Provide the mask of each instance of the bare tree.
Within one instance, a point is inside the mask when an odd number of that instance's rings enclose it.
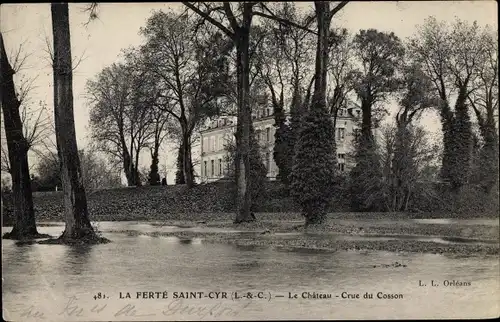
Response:
[[[81,160],[83,184],[84,184],[86,190],[90,194],[96,191],[103,189],[115,188],[121,186],[120,173],[115,170],[102,158],[98,155],[98,151],[88,150],[80,150],[79,155]]]
[[[372,203],[377,202],[382,202],[386,211],[408,211],[412,204],[412,199],[423,198],[430,203],[440,202],[439,197],[435,193],[432,184],[428,179],[428,173],[439,156],[436,152],[438,150],[436,146],[430,142],[427,132],[421,127],[409,123],[405,129],[405,133],[404,137],[400,137],[401,129],[394,123],[387,126],[382,129],[382,135],[378,146],[384,170],[384,181],[380,191],[374,191],[370,194],[364,194],[363,197],[371,200]],[[405,154],[400,153],[404,149]],[[375,200],[380,198],[383,200]]]
[[[193,21],[186,15],[178,16],[161,12],[154,12],[141,32],[147,39],[146,45],[141,48],[140,57],[143,68],[150,76],[152,81],[158,89],[155,105],[178,121],[181,132],[181,145],[184,177],[189,188],[195,183],[192,173],[191,139],[195,127],[207,117],[218,114],[217,99],[227,93],[227,65],[223,59],[218,59],[220,55],[217,50],[226,51],[227,45],[220,33],[209,33],[204,38],[194,32],[196,28]]]
[[[125,63],[114,64],[102,70],[95,79],[88,81],[86,87],[89,103],[91,104],[90,121],[92,132],[92,136],[100,150],[113,157],[116,164],[121,164],[126,176],[129,186],[140,185],[138,169],[139,158],[141,150],[145,148],[153,135],[151,128],[151,106],[154,102],[154,98],[147,96],[148,92],[145,88],[149,85],[141,81],[142,73],[133,66],[133,62],[129,61]]]
[[[32,196],[31,187],[31,181],[27,155],[29,148],[28,142],[23,133],[23,125],[21,119],[19,110],[21,103],[16,94],[13,78],[15,72],[8,61],[7,58],[2,34],[0,32],[0,57],[1,79],[1,101],[8,152],[9,168],[12,180],[14,207],[14,226],[11,232],[4,235],[3,238],[22,239],[40,237],[36,227]]]
[[[61,167],[61,172],[64,197],[65,230],[59,239],[64,241],[80,240],[90,242],[94,242],[98,240],[94,230],[90,223],[88,212],[86,192],[83,184],[81,168],[76,139],[73,109],[72,69],[68,3],[59,4],[51,3],[54,61],[53,67],[54,77],[54,114],[57,146]]]
[[[34,89],[34,84],[36,77],[27,78],[22,75],[15,89],[19,103],[19,112],[23,130],[23,135],[27,143],[28,149],[38,154],[38,148],[44,145],[53,133],[53,129],[46,105],[43,101],[33,102],[31,96]],[[1,120],[2,131],[1,134],[1,150],[2,154],[1,159],[1,170],[10,173],[11,169],[8,154],[7,143],[4,130],[4,121],[2,115]],[[30,55],[23,52],[24,48],[22,43],[12,56],[14,57],[12,65],[12,69],[15,73],[19,73],[24,67]]]

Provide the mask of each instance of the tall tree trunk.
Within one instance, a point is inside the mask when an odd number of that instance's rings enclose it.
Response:
[[[236,140],[237,144],[236,158],[237,162],[235,163],[237,190],[237,213],[234,222],[239,223],[253,220],[250,212],[251,200],[251,196],[250,189],[251,185],[250,166],[250,139],[251,113],[249,101],[249,75],[250,71],[249,60],[249,36],[252,17],[252,4],[245,3],[244,7],[242,27],[238,31],[236,35],[237,59],[238,97],[238,108]]]
[[[54,82],[54,109],[56,138],[61,167],[61,171],[64,199],[65,230],[60,239],[82,239],[95,240],[96,237],[88,216],[87,201],[82,179],[81,169],[76,139],[73,109],[72,70],[70,37],[68,3],[51,3],[54,49],[54,60],[53,64]]]
[[[14,225],[12,231],[4,236],[4,238],[19,239],[33,238],[38,236],[35,220],[31,187],[31,180],[29,170],[27,152],[28,154],[28,143],[23,134],[23,126],[19,112],[20,103],[16,96],[13,78],[14,72],[7,58],[2,35],[0,32],[0,44],[1,94],[1,102],[4,119],[5,130],[8,149],[8,154],[11,171],[14,208]]]
[[[471,168],[472,148],[472,135],[470,118],[468,112],[468,106],[466,103],[467,83],[460,86],[455,106],[455,112],[451,111],[447,101],[443,99],[440,111],[443,135],[443,154],[441,172],[441,178],[448,184],[451,191],[457,194],[463,186],[468,182]]]
[[[195,182],[194,179],[194,175],[192,170],[191,149],[191,134],[188,130],[184,130],[183,133],[182,142],[181,147],[182,145],[183,165],[183,171],[185,180],[188,188],[192,188]]]
[[[177,166],[175,183],[178,184],[185,184],[184,167],[184,148],[182,142],[181,143],[178,150],[178,155],[176,167]]]
[[[327,77],[328,51],[329,45],[328,47],[329,30],[332,17],[329,10],[329,2],[325,1],[315,1],[316,14],[317,16],[318,32],[316,53],[315,72],[316,76],[315,79],[314,92],[312,102],[312,106],[315,108],[322,108],[326,109],[326,99]]]
[[[138,143],[136,150],[134,169],[134,174],[135,182],[136,186],[142,186],[142,184],[139,172],[139,164],[138,166],[139,160],[139,155],[140,151],[138,147],[139,147],[139,145]]]
[[[327,76],[328,50],[328,40],[330,25],[332,17],[329,8],[330,6],[328,1],[314,1],[318,28],[318,32],[315,63],[315,76],[314,91],[311,104],[307,113],[312,113],[309,111],[318,110],[323,110],[327,115],[326,100]],[[305,216],[305,226],[321,224],[326,220],[326,211],[321,207],[316,207],[316,205],[309,204],[303,205],[303,209]],[[332,142],[333,149],[332,154],[336,157],[336,150],[335,141]],[[336,138],[331,138],[329,139],[333,140]]]
[[[159,185],[160,183],[160,176],[158,172],[159,156],[159,140],[155,138],[155,140],[153,150],[151,154],[151,159],[152,159],[150,168],[149,177],[149,184],[152,185]]]
[[[392,174],[391,191],[393,194],[394,205],[391,211],[403,211],[402,207],[407,194],[408,187],[407,176],[404,174],[410,174],[417,169],[413,169],[413,163],[410,156],[410,152],[408,148],[411,143],[410,140],[410,134],[408,128],[407,128],[409,124],[404,121],[398,122],[394,145],[394,153],[391,164],[392,170],[391,169]]]
[[[132,163],[130,154],[126,145],[124,138],[122,137],[122,144],[123,152],[122,150],[123,166],[123,170],[124,170],[127,181],[127,185],[130,186],[134,186],[135,184],[135,178],[133,172],[131,171],[132,167]]]

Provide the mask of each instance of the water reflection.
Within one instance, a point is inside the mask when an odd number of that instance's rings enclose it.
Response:
[[[437,218],[432,218],[430,219],[413,219],[414,222],[422,224],[441,224],[445,225],[450,224],[473,225],[499,226],[499,220],[497,219],[459,219]]]
[[[193,240],[191,239],[179,239],[179,241],[181,244],[185,244],[187,245],[191,244]]]
[[[234,269],[241,272],[246,272],[251,271],[258,270],[262,268],[261,262],[257,260],[246,260],[242,262],[236,262],[232,264],[233,268]]]
[[[117,233],[105,233],[114,243],[86,247],[36,244],[17,246],[15,242],[5,240],[2,247],[3,293],[5,308],[12,309],[27,303],[55,312],[59,311],[68,295],[80,294],[81,305],[95,306],[92,296],[98,291],[117,297],[119,291],[210,291],[245,292],[251,290],[274,292],[326,292],[337,294],[343,292],[396,292],[404,294],[408,299],[395,304],[388,301],[341,301],[335,299],[328,303],[301,299],[296,301],[282,300],[255,303],[235,319],[288,319],[353,318],[429,318],[495,315],[498,311],[499,260],[487,259],[453,258],[427,254],[398,254],[386,252],[331,252],[318,249],[290,248],[271,248],[264,246],[249,246],[205,243],[196,238],[129,236]],[[431,291],[418,288],[418,280],[470,280],[473,284],[468,288],[437,288]],[[148,300],[144,310],[158,310],[158,302]],[[179,313],[168,318],[176,320],[194,319]],[[309,238],[344,238],[341,236],[323,236],[311,234]],[[392,267],[394,262],[403,263],[407,267]],[[99,319],[112,320],[116,317],[103,315]],[[128,224],[116,223],[121,228],[128,228]],[[190,303],[214,304],[201,300]],[[62,227],[42,227],[48,229],[59,229]],[[160,316],[150,319],[163,320]]]
[[[236,250],[241,251],[245,251],[254,252],[262,250],[267,248],[266,246],[252,245],[246,245],[234,244],[236,245],[232,245]]]
[[[98,258],[93,258],[92,253],[96,250],[95,246],[89,245],[81,245],[75,246],[65,246],[64,258],[67,265],[61,266],[64,274],[70,274],[81,275],[87,271],[88,271],[89,265],[93,264],[91,260],[95,260]]]

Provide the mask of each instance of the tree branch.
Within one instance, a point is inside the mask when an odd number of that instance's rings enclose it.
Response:
[[[329,15],[330,19],[339,11],[350,1],[343,1],[339,4],[329,12]]]
[[[232,39],[234,38],[235,34],[219,22],[217,21],[208,14],[200,10],[192,4],[189,2],[182,2],[183,4],[211,23],[218,28],[223,32],[229,37]]]
[[[231,9],[230,3],[228,2],[223,2],[223,7],[225,12],[227,16],[231,26],[235,32],[238,30],[239,26],[235,17]]]
[[[253,12],[254,15],[259,16],[273,20],[283,24],[295,27],[306,31],[313,34],[318,35],[318,33],[312,30],[307,28],[308,27],[301,26],[287,19],[282,18],[278,17],[275,15],[269,15],[262,12],[256,12]]]

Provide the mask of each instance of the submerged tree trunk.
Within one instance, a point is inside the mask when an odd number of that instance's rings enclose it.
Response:
[[[17,98],[13,78],[15,72],[10,65],[7,58],[2,35],[0,32],[0,44],[1,94],[1,102],[5,125],[5,129],[12,180],[13,199],[14,209],[14,225],[12,231],[4,236],[4,238],[17,239],[23,239],[39,237],[36,226],[33,204],[31,186],[31,180],[29,170],[27,153],[29,149],[28,143],[23,134],[23,126],[19,112],[20,102]]]
[[[72,70],[70,37],[68,3],[53,3],[51,5],[54,51],[53,71],[54,75],[54,106],[56,141],[60,160],[62,182],[64,195],[64,206],[65,230],[59,239],[66,240],[84,240],[93,241],[97,239],[89,220],[86,195],[83,183],[76,138],[73,109]]]

